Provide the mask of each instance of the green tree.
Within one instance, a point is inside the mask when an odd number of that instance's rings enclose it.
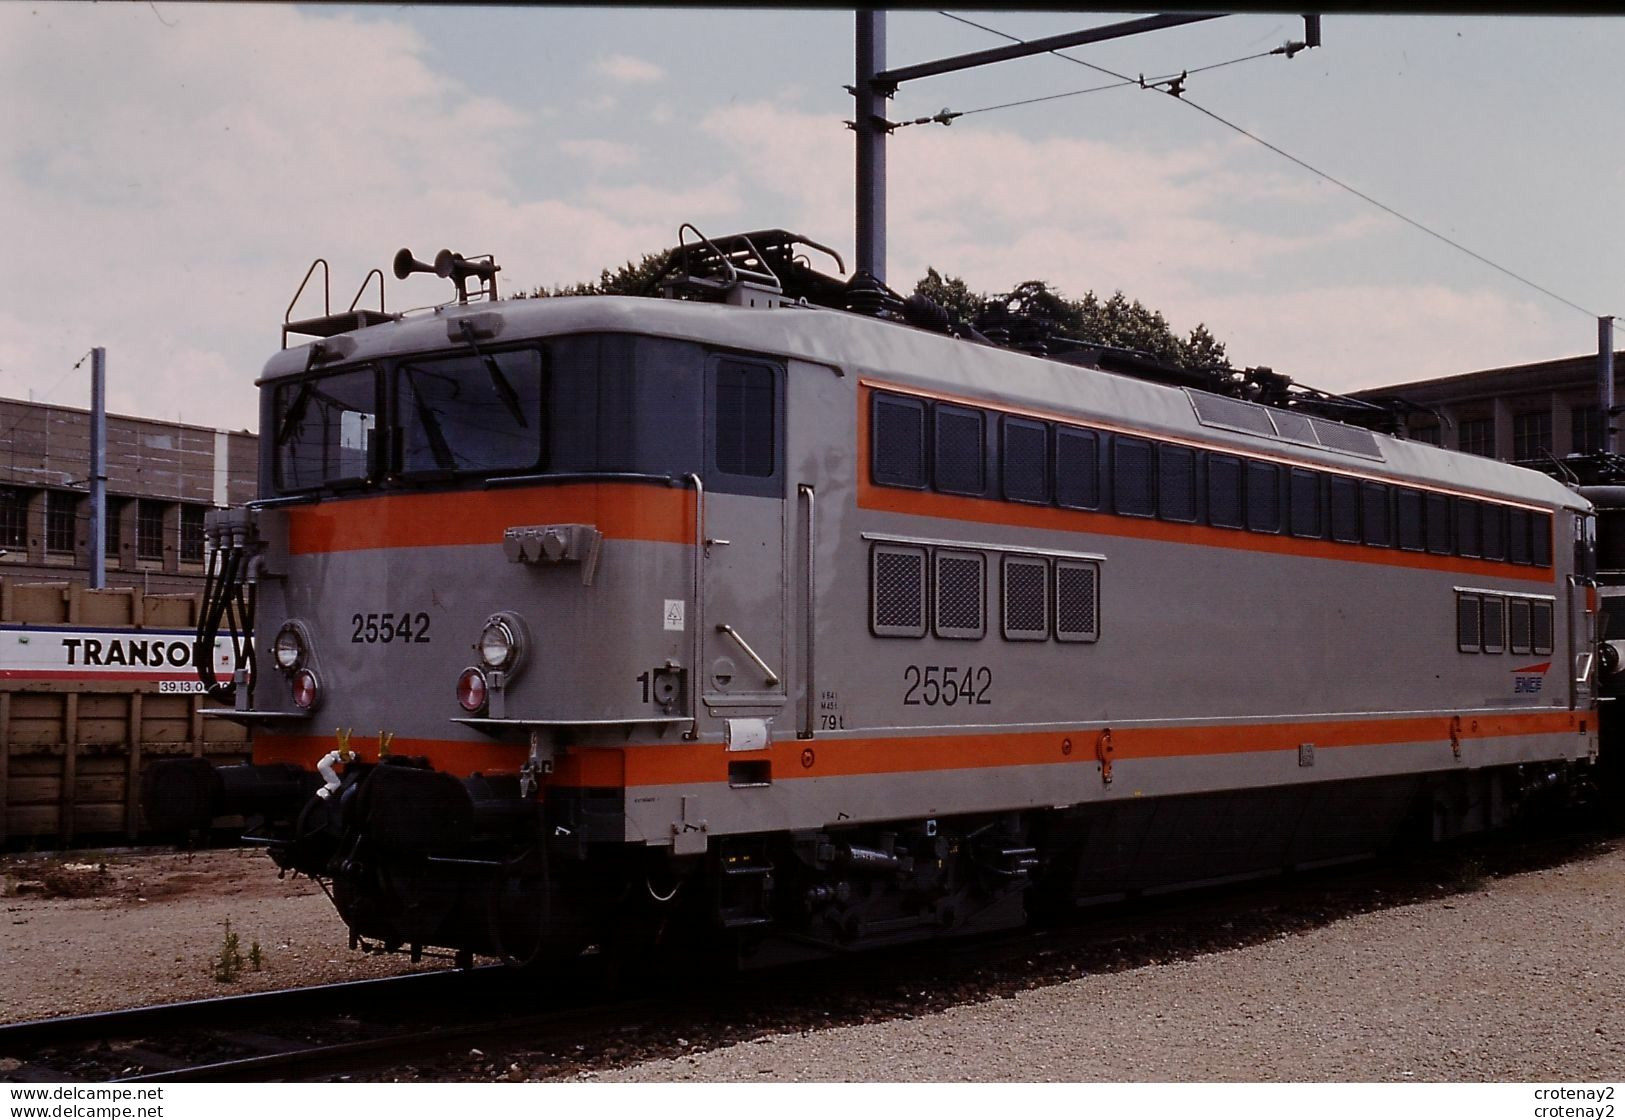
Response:
[[[1007,293],[991,296],[973,293],[961,278],[942,276],[932,267],[914,289],[917,293],[932,298],[966,321],[991,325],[1007,315],[1045,321],[1052,333],[1077,341],[1146,352],[1165,362],[1191,369],[1229,368],[1224,345],[1201,323],[1182,338],[1174,332],[1163,315],[1135,300],[1131,301],[1119,290],[1103,302],[1091,289],[1080,299],[1070,300],[1044,280],[1028,280],[1016,285]]]
[[[959,277],[944,277],[933,268],[928,268],[926,276],[917,282],[914,289],[915,293],[929,298],[947,310],[951,316],[968,323],[973,323],[985,311],[989,299],[983,294],[972,292],[967,284]]]
[[[649,286],[662,272],[669,254],[663,251],[645,255],[638,262],[628,261],[612,272],[608,269],[601,270],[599,280],[554,287],[550,290],[539,286],[527,294],[531,298],[594,295],[650,295]]]
[[[959,320],[973,324],[991,324],[1000,318],[1013,315],[1047,322],[1052,333],[1081,342],[1142,351],[1168,363],[1190,369],[1229,369],[1224,345],[1201,323],[1182,336],[1176,334],[1162,314],[1117,291],[1103,301],[1091,290],[1078,299],[1069,299],[1045,280],[1026,280],[999,296],[976,292],[961,278],[930,269],[914,286],[914,292],[932,299]],[[650,285],[663,271],[669,254],[659,251],[625,263],[615,270],[603,269],[598,280],[531,290],[532,298],[589,295],[650,295]]]

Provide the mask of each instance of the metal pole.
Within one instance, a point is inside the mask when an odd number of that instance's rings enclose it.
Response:
[[[1613,316],[1601,316],[1598,321],[1598,376],[1599,402],[1603,426],[1601,450],[1608,453],[1617,453],[1618,447],[1615,412]]]
[[[89,586],[94,589],[105,588],[106,493],[105,347],[94,347],[92,353],[91,463],[90,478],[91,513],[90,518],[90,571]]]
[[[885,66],[885,12],[860,9],[856,14],[856,72],[853,90],[856,101],[855,127],[856,139],[856,270],[868,272],[884,284],[886,271],[886,143],[888,128],[884,117],[885,95],[877,88],[875,77]]]

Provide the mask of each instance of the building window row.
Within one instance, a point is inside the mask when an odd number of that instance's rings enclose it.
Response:
[[[1552,413],[1548,410],[1518,412],[1513,418],[1513,460],[1517,462],[1544,460],[1553,453]]]
[[[1552,564],[1552,519],[1549,513],[1164,442],[891,393],[875,393],[872,406],[871,479],[879,485],[1064,508],[1365,546],[1540,566]]]
[[[205,557],[204,519],[208,506],[187,503],[174,503],[153,499],[133,499],[108,495],[107,504],[105,555],[117,558],[124,539],[121,529],[125,509],[134,501],[134,554],[138,561],[163,562],[167,545],[175,547],[181,563],[202,563]],[[30,547],[29,510],[36,500],[43,502],[43,551],[50,556],[76,556],[81,524],[89,525],[89,497],[82,491],[47,489],[42,492],[18,487],[0,487],[0,549],[25,551]],[[176,540],[169,541],[165,523],[171,509],[178,507],[178,516],[174,522]]]
[[[1496,454],[1494,422],[1491,417],[1464,419],[1459,422],[1458,447],[1462,452],[1493,458]]]
[[[1545,410],[1531,410],[1514,414],[1512,418],[1513,445],[1511,459],[1516,462],[1544,461],[1556,452],[1552,412]],[[1574,404],[1570,410],[1569,450],[1574,453],[1588,453],[1602,449],[1603,421],[1599,405]],[[1476,417],[1459,421],[1457,446],[1461,451],[1489,457],[1495,457],[1496,447],[1493,417]],[[1441,425],[1428,420],[1409,427],[1408,438],[1435,446],[1443,446]]]
[[[1603,443],[1603,419],[1600,406],[1595,404],[1573,406],[1570,413],[1571,431],[1571,451],[1577,453],[1588,453],[1601,450]]]
[[[14,488],[0,488],[0,546],[9,549],[26,549],[28,540],[27,529],[28,492]]]

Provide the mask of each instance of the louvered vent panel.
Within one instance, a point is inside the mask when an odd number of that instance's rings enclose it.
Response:
[[[1481,630],[1480,625],[1480,600],[1476,595],[1458,595],[1458,649],[1464,652],[1477,652],[1480,647]]]
[[[1531,626],[1531,605],[1528,600],[1514,599],[1509,604],[1509,624],[1508,629],[1509,649],[1514,653],[1530,653],[1532,633]]]
[[[1553,649],[1553,605],[1546,602],[1533,602],[1531,606],[1532,623],[1531,627],[1532,651],[1537,654],[1551,653]]]
[[[1504,648],[1504,599],[1486,596],[1482,602],[1481,623],[1482,645],[1485,652],[1501,652]]]
[[[983,422],[980,412],[938,405],[935,417],[935,473],[937,488],[952,493],[979,495],[985,490]]]
[[[924,406],[917,401],[877,396],[874,413],[875,427],[873,457],[874,479],[877,483],[908,487],[922,487],[926,484],[924,446]]]

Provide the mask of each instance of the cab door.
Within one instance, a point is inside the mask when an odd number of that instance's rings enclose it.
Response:
[[[784,436],[785,371],[781,362],[749,355],[712,354],[707,363],[704,504],[701,541],[704,597],[700,694],[707,709],[776,708],[783,705],[788,691],[786,527]]]

